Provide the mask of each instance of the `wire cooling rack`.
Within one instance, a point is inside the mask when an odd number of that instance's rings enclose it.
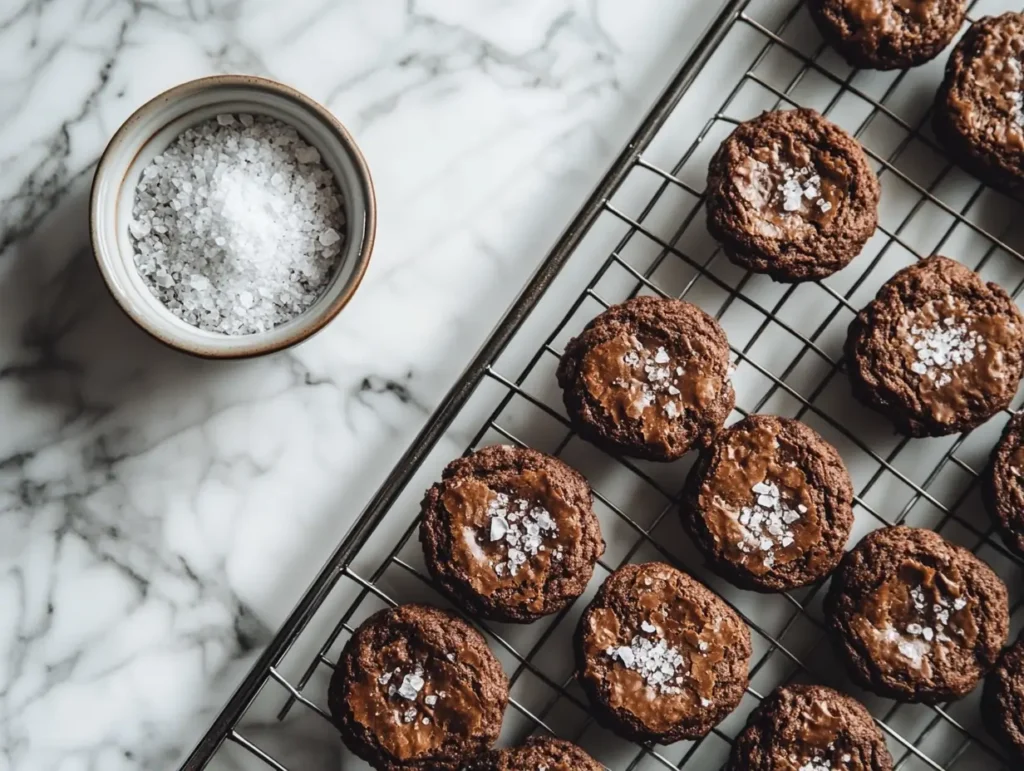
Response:
[[[1021,624],[1022,561],[1003,547],[980,506],[975,481],[1009,413],[961,437],[913,440],[895,436],[883,420],[853,402],[842,368],[841,347],[849,320],[896,270],[936,251],[955,257],[1019,297],[1024,287],[1020,209],[947,162],[930,133],[927,117],[945,58],[904,73],[854,72],[823,44],[801,5],[785,0],[730,0],[520,296],[369,505],[186,763],[183,769],[366,769],[346,751],[326,720],[325,691],[336,656],[355,626],[380,607],[415,600],[445,605],[425,573],[416,534],[419,497],[453,455],[495,442],[529,445],[561,457],[589,477],[608,547],[587,592],[571,609],[529,626],[480,624],[513,683],[501,743],[516,743],[532,733],[551,732],[580,743],[609,769],[717,769],[726,761],[731,743],[764,693],[789,680],[822,682],[847,690],[865,702],[881,725],[899,770],[1015,769],[983,729],[975,695],[945,706],[901,705],[860,691],[847,682],[823,635],[820,586],[768,597],[739,591],[708,573],[680,528],[674,510],[690,458],[671,464],[647,464],[605,454],[575,437],[565,419],[553,375],[564,342],[608,305],[639,293],[687,298],[717,316],[730,336],[738,415],[768,411],[800,418],[839,448],[855,482],[856,519],[851,544],[875,527],[899,523],[930,527],[975,551],[1008,581],[1015,631]],[[609,573],[626,561],[667,560],[698,576],[731,603],[751,626],[754,643],[750,688],[740,707],[703,740],[639,747],[597,726],[572,676],[570,637],[583,607]],[[877,169],[883,186],[879,230],[849,267],[821,282],[785,286],[738,269],[725,259],[704,228],[703,189],[708,157],[736,124],[766,109],[813,106],[859,138]],[[970,18],[1006,10],[1007,3],[974,2]]]

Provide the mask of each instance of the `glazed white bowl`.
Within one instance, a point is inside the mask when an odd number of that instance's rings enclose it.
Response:
[[[158,340],[181,351],[208,358],[238,358],[255,356],[280,350],[308,338],[333,319],[351,299],[365,272],[375,239],[376,211],[374,191],[367,164],[350,134],[326,108],[288,86],[258,77],[227,75],[194,80],[168,90],[140,107],[115,133],[100,160],[93,182],[90,205],[90,226],[93,249],[101,273],[115,300],[133,321]],[[266,332],[233,336],[207,331],[187,324],[168,310],[148,288],[137,270],[128,229],[136,186],[142,170],[185,129],[221,113],[241,112],[270,116],[294,126],[307,142],[316,147],[341,188],[346,216],[345,246],[332,281],[310,308],[297,317]]]

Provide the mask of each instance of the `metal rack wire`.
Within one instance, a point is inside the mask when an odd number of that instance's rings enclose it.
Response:
[[[638,292],[691,299],[722,320],[731,336],[740,414],[777,410],[811,423],[841,448],[855,478],[859,530],[906,522],[925,525],[969,546],[1019,585],[1024,562],[1006,549],[974,504],[977,475],[998,432],[999,424],[945,441],[893,440],[861,413],[844,390],[839,345],[846,323],[898,263],[948,249],[978,271],[998,279],[1017,299],[1024,290],[1024,256],[1013,246],[1023,235],[1011,216],[993,218],[1004,202],[941,158],[927,128],[927,109],[905,112],[909,72],[875,77],[845,68],[808,28],[801,3],[731,0],[683,65],[523,292],[397,466],[182,768],[189,771],[205,768],[231,747],[275,771],[297,770],[247,735],[246,718],[268,692],[286,731],[297,709],[326,719],[321,690],[340,645],[363,617],[382,605],[436,596],[418,560],[415,479],[446,459],[438,444],[455,421],[479,411],[466,451],[491,441],[536,445],[581,467],[595,483],[595,499],[626,547],[608,551],[599,566],[606,574],[629,560],[654,557],[677,564],[712,584],[745,618],[756,638],[749,694],[739,711],[702,740],[663,747],[629,745],[597,727],[565,667],[551,666],[579,610],[568,609],[530,631],[480,624],[511,675],[512,740],[539,729],[581,742],[613,770],[719,768],[746,714],[768,689],[791,678],[844,683],[825,659],[818,587],[755,602],[704,574],[671,529],[683,470],[636,463],[580,446],[551,390],[549,373],[566,338],[603,308]],[[877,234],[863,255],[837,276],[811,285],[776,286],[731,267],[703,232],[701,183],[706,156],[735,124],[765,108],[784,108],[809,103],[860,137],[882,180],[884,212]],[[899,769],[1012,768],[1011,763],[983,732],[970,702],[930,707],[901,705],[862,695],[882,726]],[[684,123],[693,129],[680,153],[657,145]],[[594,480],[614,475],[628,480],[626,495],[604,489]],[[729,63],[739,67],[723,97],[715,77]],[[872,140],[879,122],[898,138],[882,149]],[[1003,10],[975,1],[971,15]],[[1011,588],[1015,621],[1021,616],[1021,600]],[[745,319],[735,339],[729,320]],[[336,605],[342,618],[320,618]],[[716,94],[713,112],[703,91]],[[637,499],[649,502],[642,517]]]

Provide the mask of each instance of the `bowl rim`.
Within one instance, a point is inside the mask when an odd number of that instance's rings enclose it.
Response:
[[[366,160],[350,132],[328,108],[291,86],[265,77],[239,74],[221,74],[192,79],[165,90],[143,103],[114,132],[99,158],[90,188],[89,205],[89,224],[91,249],[107,290],[123,313],[148,335],[168,347],[199,358],[219,360],[251,358],[280,351],[307,340],[330,323],[351,300],[363,280],[371,258],[376,236],[376,196],[372,177]],[[305,319],[292,335],[277,341],[260,341],[260,335],[225,336],[226,340],[240,341],[252,337],[252,343],[222,348],[216,345],[194,347],[163,335],[160,327],[145,314],[133,311],[125,302],[116,288],[107,263],[111,258],[101,254],[97,205],[99,181],[111,163],[112,155],[143,116],[158,105],[207,88],[222,86],[252,87],[272,92],[305,108],[322,120],[339,141],[355,168],[365,201],[365,210],[358,213],[363,221],[361,246],[356,256],[357,262],[345,288],[323,311],[315,315],[300,314],[295,320]],[[123,177],[118,184],[119,191],[126,183]]]

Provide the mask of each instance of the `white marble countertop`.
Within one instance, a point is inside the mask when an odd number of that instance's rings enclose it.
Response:
[[[673,0],[289,0],[107,0],[6,0],[0,4],[0,751],[0,771],[167,768],[193,744],[353,519],[557,236],[720,3]],[[132,327],[109,300],[93,263],[87,239],[87,194],[96,159],[113,130],[144,100],[183,80],[218,72],[256,73],[285,81],[327,104],[355,134],[375,175],[380,213],[377,248],[365,282],[351,306],[322,334],[291,352],[243,363],[202,363],[166,350]]]

